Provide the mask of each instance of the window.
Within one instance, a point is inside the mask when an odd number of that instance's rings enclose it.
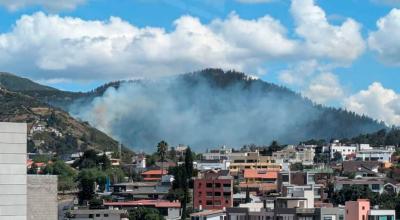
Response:
[[[100,217],[100,214],[96,214],[96,217]]]
[[[206,201],[206,205],[213,205],[212,201],[208,200]]]
[[[326,216],[326,214],[323,218],[323,220],[333,220],[333,217],[331,216]]]
[[[366,207],[362,206],[362,210],[365,210],[365,208]]]
[[[206,186],[208,188],[212,188],[213,186],[213,184],[211,183],[207,183]]]
[[[104,217],[109,217],[109,214],[104,214]]]
[[[221,188],[221,183],[215,183],[215,187],[219,188],[220,186]]]
[[[215,191],[214,196],[221,196],[221,192],[216,192]]]
[[[373,189],[371,190],[380,190],[380,185],[378,184],[372,184],[371,188]]]
[[[213,195],[213,193],[211,192],[207,192],[206,195],[208,197],[212,197]]]

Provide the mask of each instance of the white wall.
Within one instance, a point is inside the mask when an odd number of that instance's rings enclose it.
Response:
[[[26,167],[27,139],[27,125],[24,123],[6,123],[0,122],[0,220],[26,220],[27,212],[27,171]]]

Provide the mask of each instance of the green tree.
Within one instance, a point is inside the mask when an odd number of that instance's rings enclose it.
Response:
[[[129,211],[129,220],[164,220],[164,218],[159,212],[157,209],[144,207],[137,207],[139,208],[135,208]]]
[[[164,140],[160,142],[157,145],[157,153],[160,158],[161,162],[161,169],[163,172],[163,164],[165,160],[166,155],[168,150],[168,146],[167,142],[165,142]]]
[[[104,172],[96,168],[93,168],[89,169],[85,169],[81,170],[78,176],[78,184],[80,192],[79,190],[78,196],[80,204],[83,204],[84,201],[89,201],[94,197],[96,184],[100,185],[100,190],[104,190],[105,185],[107,176]]]
[[[335,152],[333,156],[333,161],[338,162],[339,162],[343,161],[342,154],[339,152]]]

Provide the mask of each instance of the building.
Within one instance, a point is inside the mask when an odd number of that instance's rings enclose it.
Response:
[[[355,145],[343,145],[337,140],[335,140],[330,146],[330,156],[333,160],[335,153],[340,153],[343,160],[346,160],[346,158],[352,155],[355,155],[358,147]]]
[[[27,125],[24,123],[6,123],[0,122],[0,199],[0,220],[10,219],[27,220],[28,213],[27,206],[27,171],[26,167],[27,155]]]
[[[371,177],[383,177],[383,174],[379,172],[379,168],[381,167],[381,163],[377,161],[343,161],[342,166],[342,175],[354,174],[354,178]]]
[[[233,179],[230,175],[228,170],[221,170],[219,171],[212,170],[199,173],[198,177],[194,179],[193,201],[193,205],[195,209],[203,210],[202,209],[208,210],[221,209],[233,206]]]
[[[53,175],[28,175],[27,182],[27,197],[28,211],[27,220],[57,220],[58,216],[58,200],[57,196],[58,190],[58,180],[57,176]]]
[[[193,213],[190,215],[190,219],[193,220],[227,220],[226,213],[224,210],[204,210],[204,211]]]
[[[193,164],[193,165],[195,169],[200,171],[213,170],[225,170],[229,169],[230,163],[229,161],[225,160],[222,161],[222,162],[219,160],[202,160],[200,161],[195,161]]]
[[[391,162],[392,156],[395,151],[393,148],[389,148],[385,149],[371,149],[361,150],[356,153],[356,160],[367,161],[372,161],[387,162]]]
[[[254,191],[258,193],[261,192],[276,192],[277,190],[277,184],[278,172],[276,171],[269,171],[265,169],[245,169],[243,173],[244,182],[240,182],[239,186],[243,191],[248,190],[252,192]]]
[[[232,148],[227,148],[225,145],[219,148],[220,149],[215,149],[207,150],[207,152],[203,153],[202,156],[204,160],[220,160],[218,161],[226,160],[229,158],[230,154],[232,154],[233,151]]]
[[[346,187],[349,187],[353,185],[357,185],[370,188],[371,191],[374,192],[382,194],[384,192],[392,193],[390,192],[398,193],[400,190],[400,184],[390,179],[384,178],[364,177],[365,178],[356,179],[352,179],[336,177],[335,181],[334,182],[334,187],[335,191],[338,191]]]
[[[344,220],[344,209],[340,208],[278,208],[274,210],[266,208],[264,208],[259,211],[252,211],[247,208],[227,208],[226,212],[229,220]]]
[[[394,220],[396,219],[395,214],[395,210],[379,210],[371,209],[370,206],[370,201],[367,199],[359,199],[356,201],[347,201],[345,204],[345,209],[346,213],[345,214],[346,220],[348,219],[355,220]]]
[[[135,201],[122,201],[116,202],[110,201],[106,201],[102,204],[106,207],[110,209],[126,209],[128,210],[133,209],[137,207],[148,207],[157,209],[160,213],[162,215],[163,215],[166,220],[176,220],[180,219],[181,215],[181,203],[178,201],[172,201],[172,202],[165,200],[139,200]]]
[[[236,176],[242,172],[246,169],[264,169],[270,171],[279,171],[282,169],[282,165],[274,163],[266,162],[262,162],[256,163],[258,162],[249,162],[247,163],[231,163],[229,168],[231,175]]]
[[[395,220],[396,218],[396,214],[395,210],[380,210],[370,209],[368,213],[368,220]]]
[[[142,173],[141,174],[143,178],[144,181],[160,181],[163,175],[169,174],[167,170],[156,169],[158,170],[149,170]]]
[[[126,219],[126,220],[129,218],[123,218],[129,215],[128,214],[127,210],[123,210],[103,209],[98,209],[88,210],[76,209],[78,210],[73,210],[69,211],[67,219],[70,220],[119,220]]]

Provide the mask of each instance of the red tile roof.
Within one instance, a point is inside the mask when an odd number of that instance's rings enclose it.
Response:
[[[162,170],[149,170],[144,172],[143,171],[142,175],[161,175],[168,174],[168,171],[167,170],[163,170],[163,172],[160,171]]]
[[[278,175],[278,173],[274,171],[270,171],[257,169],[245,169],[244,172],[244,178],[252,178],[269,179],[277,179]]]
[[[105,201],[103,204],[106,206],[152,206],[156,208],[180,208],[181,206],[180,202],[172,202],[165,200],[138,200],[136,201],[116,202],[109,202]]]

